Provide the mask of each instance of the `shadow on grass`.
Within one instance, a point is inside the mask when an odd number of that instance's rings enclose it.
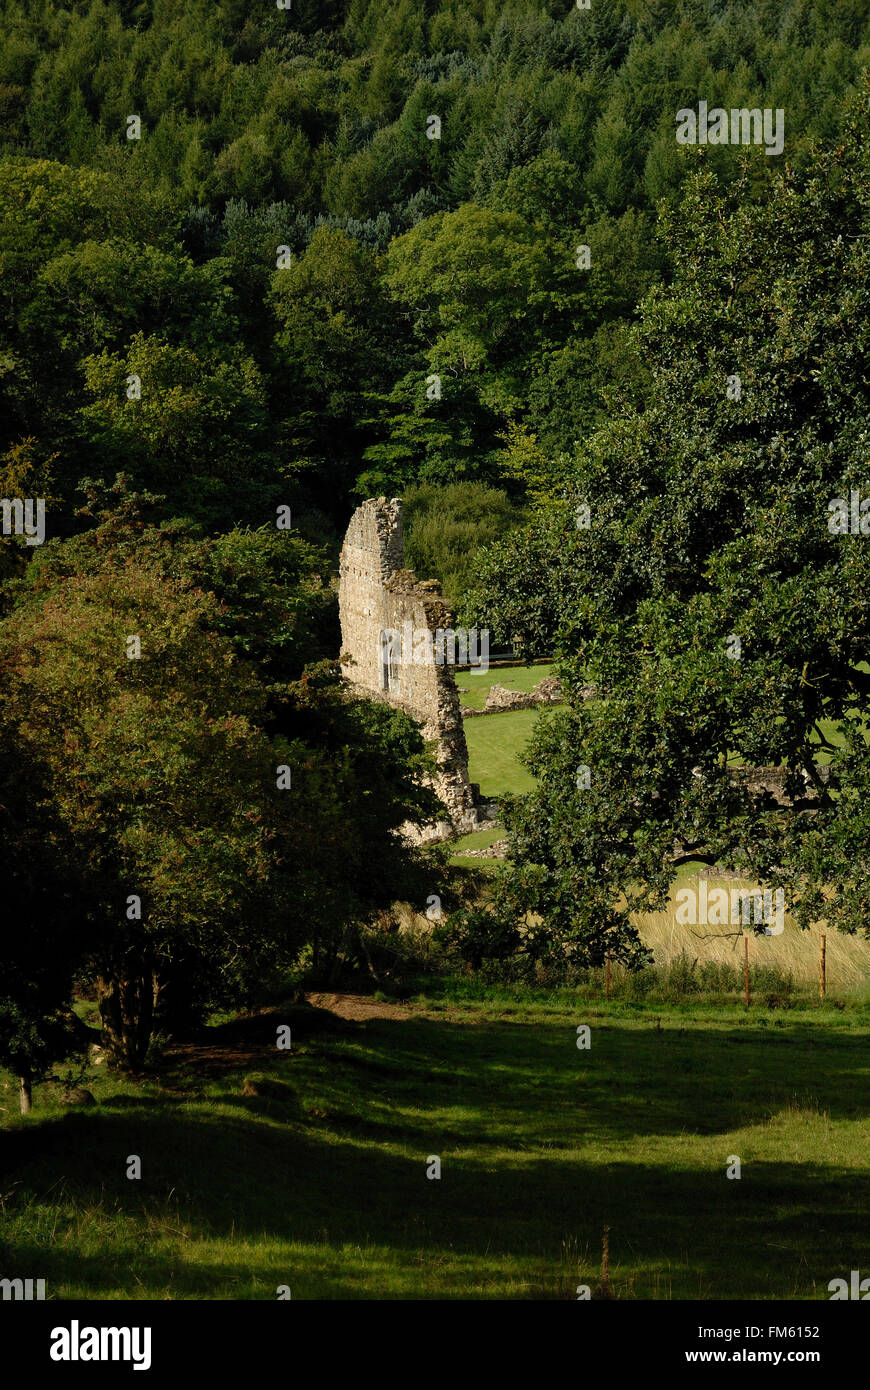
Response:
[[[630,1028],[610,1020],[593,1028],[591,1051],[579,1052],[572,1026],[379,1021],[313,1038],[302,1056],[274,1060],[275,1095],[242,1096],[241,1073],[217,1092],[194,1100],[111,1097],[100,1107],[14,1128],[0,1135],[0,1172],[18,1268],[32,1268],[55,1287],[85,1283],[97,1298],[131,1282],[178,1297],[232,1297],[235,1284],[262,1285],[265,1298],[286,1278],[297,1297],[365,1296],[364,1259],[342,1253],[348,1248],[385,1250],[411,1298],[420,1261],[454,1265],[457,1297],[485,1288],[500,1260],[553,1269],[544,1294],[569,1297],[573,1280],[594,1276],[603,1225],[610,1225],[614,1273],[664,1268],[677,1297],[784,1298],[870,1264],[870,1175],[837,1163],[747,1162],[740,1182],[725,1178],[731,1130],[764,1122],[795,1100],[834,1119],[863,1119],[870,1099],[861,1035],[844,1033],[816,1046],[805,1025],[764,1030]],[[53,1207],[65,1214],[91,1212],[109,1225],[109,1249],[92,1258],[73,1243],[28,1236],[29,1219]],[[677,1148],[687,1135],[723,1135],[706,1167]],[[248,1275],[227,1257],[226,1242],[251,1241]],[[305,1248],[298,1269],[281,1274],[289,1245]],[[183,1257],[191,1241],[217,1243],[194,1262]],[[428,1156],[442,1158],[441,1181],[426,1180]],[[125,1178],[130,1154],[142,1158],[142,1180]],[[580,1252],[577,1268],[559,1272],[566,1247]],[[675,1141],[663,1162],[661,1139],[671,1135]],[[732,1045],[754,1032],[758,1047]],[[370,1296],[379,1297],[377,1274],[371,1272]],[[180,1256],[164,1248],[179,1241]]]

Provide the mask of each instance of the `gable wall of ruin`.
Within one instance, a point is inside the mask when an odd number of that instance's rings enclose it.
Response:
[[[440,838],[454,828],[464,831],[479,828],[475,794],[468,777],[468,755],[453,665],[419,658],[426,645],[417,641],[418,660],[408,635],[451,629],[453,620],[435,582],[420,583],[412,572],[404,568],[401,500],[381,498],[363,502],[351,519],[341,552],[339,594],[343,668],[346,679],[366,694],[404,710],[421,724],[424,739],[434,742],[439,774],[432,784],[450,812],[450,822],[443,823],[421,838]],[[400,648],[385,653],[384,633],[401,634]]]

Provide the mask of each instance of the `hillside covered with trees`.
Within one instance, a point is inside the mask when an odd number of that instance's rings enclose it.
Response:
[[[765,404],[728,417],[740,447],[704,403],[711,379],[687,364],[721,350],[752,357],[756,313],[795,329],[785,357],[813,356],[833,320],[861,313],[860,264],[827,247],[823,276],[848,275],[805,346],[806,299],[790,281],[769,301],[756,284],[833,233],[840,210],[857,239],[867,191],[860,132],[848,123],[870,53],[870,17],[860,0],[595,0],[590,8],[522,0],[248,3],[9,0],[0,19],[0,480],[3,496],[45,500],[46,545],[0,540],[3,819],[13,892],[64,945],[40,970],[27,932],[3,939],[0,1050],[26,1079],[75,1038],[63,1022],[73,977],[91,980],[117,1060],[141,1064],[155,1018],[176,1026],[251,996],[267,972],[306,953],[317,963],[362,950],[353,932],[399,897],[424,901],[439,862],[395,833],[434,814],[420,733],[401,713],[341,696],[332,567],[345,522],[363,496],[407,495],[411,562],[440,578],[461,615],[524,650],[557,651],[581,679],[629,683],[626,635],[665,660],[653,634],[672,620],[697,645],[714,577],[734,610],[748,605],[721,567],[709,575],[690,536],[682,564],[664,562],[678,499],[693,489],[692,450],[744,462],[791,431],[811,451],[824,444],[831,401],[853,431],[864,403],[848,394],[803,398],[805,380],[770,379],[774,400],[802,397],[801,410]],[[597,952],[641,851],[649,870],[688,812],[682,790],[703,758],[694,743],[661,752],[655,698],[627,713],[654,743],[612,770],[607,819],[593,832],[582,809],[541,844],[515,820],[519,872],[505,888],[511,911],[540,906],[559,922],[564,850],[594,878],[564,931]],[[853,709],[861,632],[827,660],[834,694],[809,707],[802,687],[775,706],[788,731],[766,746],[748,703],[749,733],[727,719],[698,733],[717,755],[794,761],[819,721]],[[782,109],[787,137],[780,159],[755,146],[680,147],[673,116],[702,95],[725,106]],[[824,847],[773,824],[757,869],[784,864],[820,885],[844,853],[843,800]],[[583,552],[557,534],[565,509],[595,490],[599,510],[637,492],[637,523]],[[627,813],[624,783],[661,759],[661,814],[653,826]],[[731,316],[729,265],[745,251],[758,259],[745,321]],[[715,790],[695,818],[715,848],[730,810]],[[564,802],[558,748],[540,747],[543,796]],[[845,606],[860,577],[842,566],[831,581]],[[817,669],[798,645],[778,655],[788,669]],[[588,730],[572,725],[563,746],[582,761]],[[734,501],[725,476],[707,505],[718,516]],[[752,505],[776,509],[762,468]],[[801,574],[821,561],[810,541],[794,561]],[[846,486],[849,469],[831,466],[821,478]],[[33,845],[44,845],[44,871],[33,881]],[[668,462],[650,463],[653,438]]]
[[[295,1],[289,10],[244,0],[56,5],[10,0],[0,20],[0,232],[3,450],[19,449],[62,498],[53,529],[71,529],[76,485],[84,475],[112,480],[121,463],[141,486],[170,495],[173,510],[213,526],[262,523],[278,502],[298,502],[301,530],[340,532],[354,500],[423,483],[485,482],[522,501],[512,465],[537,445],[548,456],[571,450],[602,419],[612,384],[642,393],[647,368],[626,337],[626,324],[643,292],[673,269],[654,227],[657,204],[676,197],[694,162],[674,140],[674,112],[705,92],[724,105],[784,108],[789,167],[806,167],[814,139],[834,140],[842,127],[843,107],[870,55],[870,18],[860,0],[599,0],[583,11],[563,0],[416,4],[409,0]],[[707,166],[727,183],[749,153],[756,197],[780,161],[723,144],[704,150]],[[144,383],[140,406],[130,411],[123,383],[132,374]],[[590,247],[589,270],[577,268],[580,245]]]

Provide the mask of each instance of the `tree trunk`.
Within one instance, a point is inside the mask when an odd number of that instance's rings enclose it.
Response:
[[[139,965],[131,968],[124,968],[115,976],[100,976],[96,982],[102,1026],[102,1040],[111,1064],[129,1072],[139,1072],[143,1067],[151,1038],[155,990],[153,972]]]
[[[379,986],[381,982],[380,977],[373,964],[366,940],[362,930],[359,930],[357,934],[359,944],[361,951],[365,958],[370,977]]]
[[[19,1089],[20,1113],[23,1115],[30,1113],[32,1106],[32,1078],[30,1073],[19,1076]]]
[[[159,1031],[175,1039],[189,1039],[199,1035],[204,1020],[202,1007],[197,997],[197,978],[199,963],[193,959],[176,958],[155,979],[154,1006],[154,1021]]]

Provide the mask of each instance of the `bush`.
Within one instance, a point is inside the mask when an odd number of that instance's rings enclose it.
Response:
[[[461,482],[445,486],[426,484],[407,489],[404,498],[405,546],[406,564],[422,579],[440,579],[445,601],[458,612],[475,578],[477,551],[506,535],[522,518],[522,513],[511,501],[505,492],[477,482]]]
[[[675,1004],[689,1002],[716,1004],[742,1003],[744,996],[744,968],[742,962],[700,962],[683,953],[670,961],[629,970],[617,964],[612,965],[610,998],[618,1002]],[[606,991],[606,972],[604,967],[575,967],[534,962],[519,955],[503,960],[486,960],[475,973],[475,979],[486,985],[524,986],[536,989],[571,990],[581,997],[601,999]],[[793,1007],[800,1001],[801,995],[791,974],[774,967],[753,967],[750,972],[750,998],[753,1005],[772,1009]]]

